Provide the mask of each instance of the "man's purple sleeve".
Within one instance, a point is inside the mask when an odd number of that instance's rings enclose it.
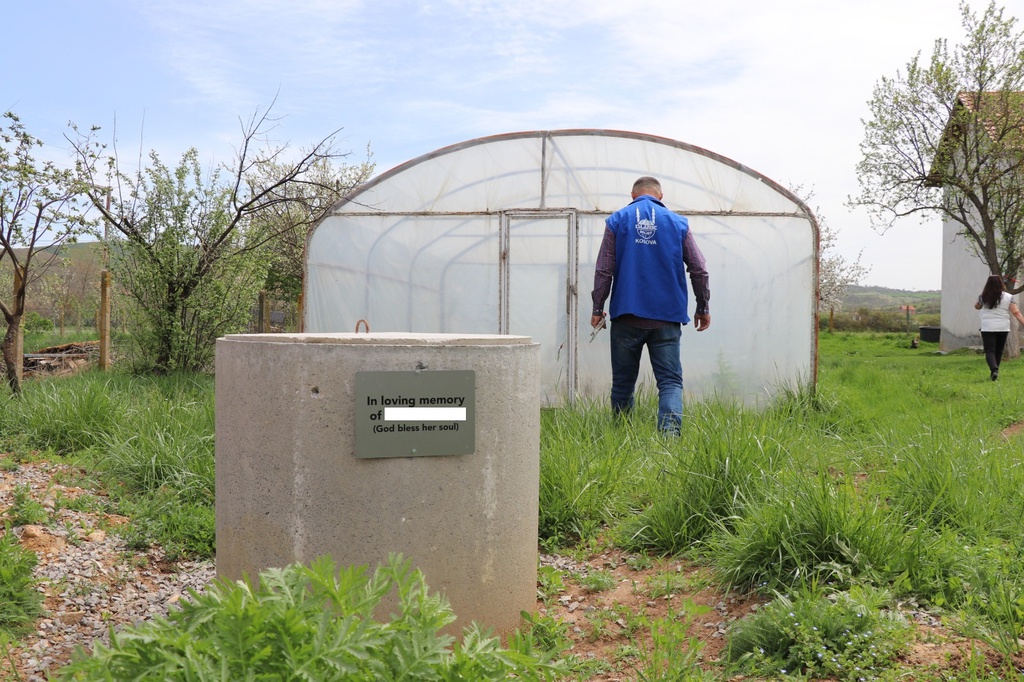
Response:
[[[606,228],[596,263],[594,285],[592,293],[592,315],[601,315],[604,311],[604,305],[610,293],[615,265],[616,241],[614,232]]]
[[[683,260],[689,275],[696,305],[695,315],[709,315],[709,305],[710,295],[709,276],[707,272],[704,257],[693,237],[692,231],[688,231],[683,246]]]

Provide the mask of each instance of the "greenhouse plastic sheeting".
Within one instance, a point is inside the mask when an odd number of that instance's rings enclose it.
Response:
[[[528,334],[541,345],[542,400],[550,405],[580,398],[606,399],[610,386],[608,334],[602,331],[591,342],[590,313],[595,262],[608,215],[629,203],[633,181],[644,174],[660,179],[668,208],[688,217],[691,230],[706,259],[711,282],[711,328],[698,334],[690,324],[683,329],[682,358],[686,396],[737,398],[749,404],[815,381],[818,238],[816,219],[800,199],[767,178],[731,160],[685,143],[640,134],[595,130],[567,130],[510,134],[468,141],[419,157],[379,176],[338,204],[312,231],[307,245],[303,323],[305,332],[353,332],[361,319],[375,332]],[[655,390],[645,356],[640,390]]]

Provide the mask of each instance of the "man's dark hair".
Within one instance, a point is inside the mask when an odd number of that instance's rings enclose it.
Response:
[[[655,190],[660,194],[662,190],[660,182],[656,178],[649,176],[642,176],[635,181],[632,190],[634,194],[639,190]]]

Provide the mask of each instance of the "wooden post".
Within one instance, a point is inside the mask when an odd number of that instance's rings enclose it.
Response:
[[[301,333],[304,331],[304,323],[303,319],[304,311],[304,304],[303,294],[304,293],[300,292],[298,297],[297,308],[297,314],[298,320],[297,324],[298,332]]]
[[[101,292],[99,316],[99,332],[100,336],[99,353],[99,369],[104,372],[110,368],[110,291],[111,285],[110,272],[105,268],[101,273]]]

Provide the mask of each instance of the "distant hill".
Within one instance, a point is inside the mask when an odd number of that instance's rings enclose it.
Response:
[[[844,297],[843,310],[849,312],[864,308],[871,310],[899,310],[901,305],[914,305],[916,314],[929,313],[940,313],[941,291],[912,291],[893,289],[883,287],[849,286]]]

